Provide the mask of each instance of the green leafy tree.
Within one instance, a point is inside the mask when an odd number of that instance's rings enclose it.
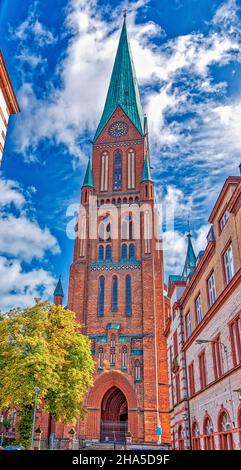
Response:
[[[63,419],[66,423],[75,422],[78,417],[83,417],[85,411],[83,405],[84,396],[88,389],[92,386],[93,380],[94,363],[91,355],[89,339],[80,333],[80,325],[77,321],[73,312],[60,306],[56,306],[46,302],[36,301],[35,305],[30,308],[12,310],[1,316],[0,327],[0,409],[3,411],[17,406],[20,417],[18,429],[21,444],[29,448],[35,394],[34,387],[38,386],[40,390],[38,400],[38,407],[44,403],[44,411],[50,412],[56,421]]]

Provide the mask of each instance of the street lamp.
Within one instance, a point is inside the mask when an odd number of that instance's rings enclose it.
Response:
[[[197,341],[196,339],[196,344],[202,344],[209,343],[213,344],[217,343],[218,345],[222,346],[225,354],[226,362],[227,372],[229,372],[228,352],[227,346],[222,342],[213,340],[199,339]],[[234,428],[235,426],[234,410],[233,401],[232,392],[230,374],[228,377],[229,387],[229,391],[231,400],[230,400],[232,409],[233,421],[232,423]]]
[[[33,451],[34,447],[34,436],[35,432],[36,416],[37,403],[38,395],[40,390],[41,389],[37,386],[34,387],[35,393],[34,409],[33,420],[32,429],[31,444],[31,448]]]

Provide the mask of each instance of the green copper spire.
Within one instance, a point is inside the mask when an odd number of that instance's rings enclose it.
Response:
[[[60,275],[59,278],[58,282],[54,291],[54,296],[59,296],[64,297],[64,294],[62,286],[61,277]]]
[[[90,159],[89,159],[87,167],[83,184],[83,187],[90,187],[94,188],[93,176],[91,164]]]
[[[196,266],[196,257],[192,244],[191,237],[191,233],[189,232],[187,236],[188,240],[187,254],[186,257],[184,268],[182,275],[183,280],[184,279],[187,279],[193,272]]]
[[[124,21],[118,47],[107,96],[103,113],[94,138],[94,142],[96,140],[117,107],[119,105],[140,133],[142,136],[144,133],[144,119],[136,76],[134,66],[127,34],[125,16],[124,17]]]
[[[150,181],[152,181],[150,169],[149,160],[148,156],[147,154],[143,165],[142,177],[141,182]]]

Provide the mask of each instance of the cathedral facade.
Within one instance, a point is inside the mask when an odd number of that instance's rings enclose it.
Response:
[[[170,443],[166,339],[163,333],[164,309],[163,254],[158,230],[157,214],[154,203],[154,185],[151,177],[147,119],[143,112],[124,18],[122,30],[103,113],[93,140],[92,160],[88,164],[81,192],[81,204],[77,222],[73,262],[70,268],[68,307],[75,312],[84,332],[91,340],[92,353],[96,363],[96,370],[93,387],[86,398],[86,418],[79,423],[78,436],[88,440],[108,441],[119,440],[128,434],[134,442]]]

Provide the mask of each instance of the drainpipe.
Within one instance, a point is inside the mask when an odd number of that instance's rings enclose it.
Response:
[[[188,382],[187,378],[188,378],[187,364],[186,355],[186,351],[183,350],[182,352],[183,354],[185,371],[185,375],[186,395],[187,405],[188,411],[187,409],[188,417],[188,422],[189,440],[189,444],[190,450],[192,450],[192,446],[191,427],[190,408],[190,401],[188,387]],[[182,341],[183,347],[184,345],[184,335],[183,316],[183,310],[181,306],[180,308],[180,321],[181,327]]]

